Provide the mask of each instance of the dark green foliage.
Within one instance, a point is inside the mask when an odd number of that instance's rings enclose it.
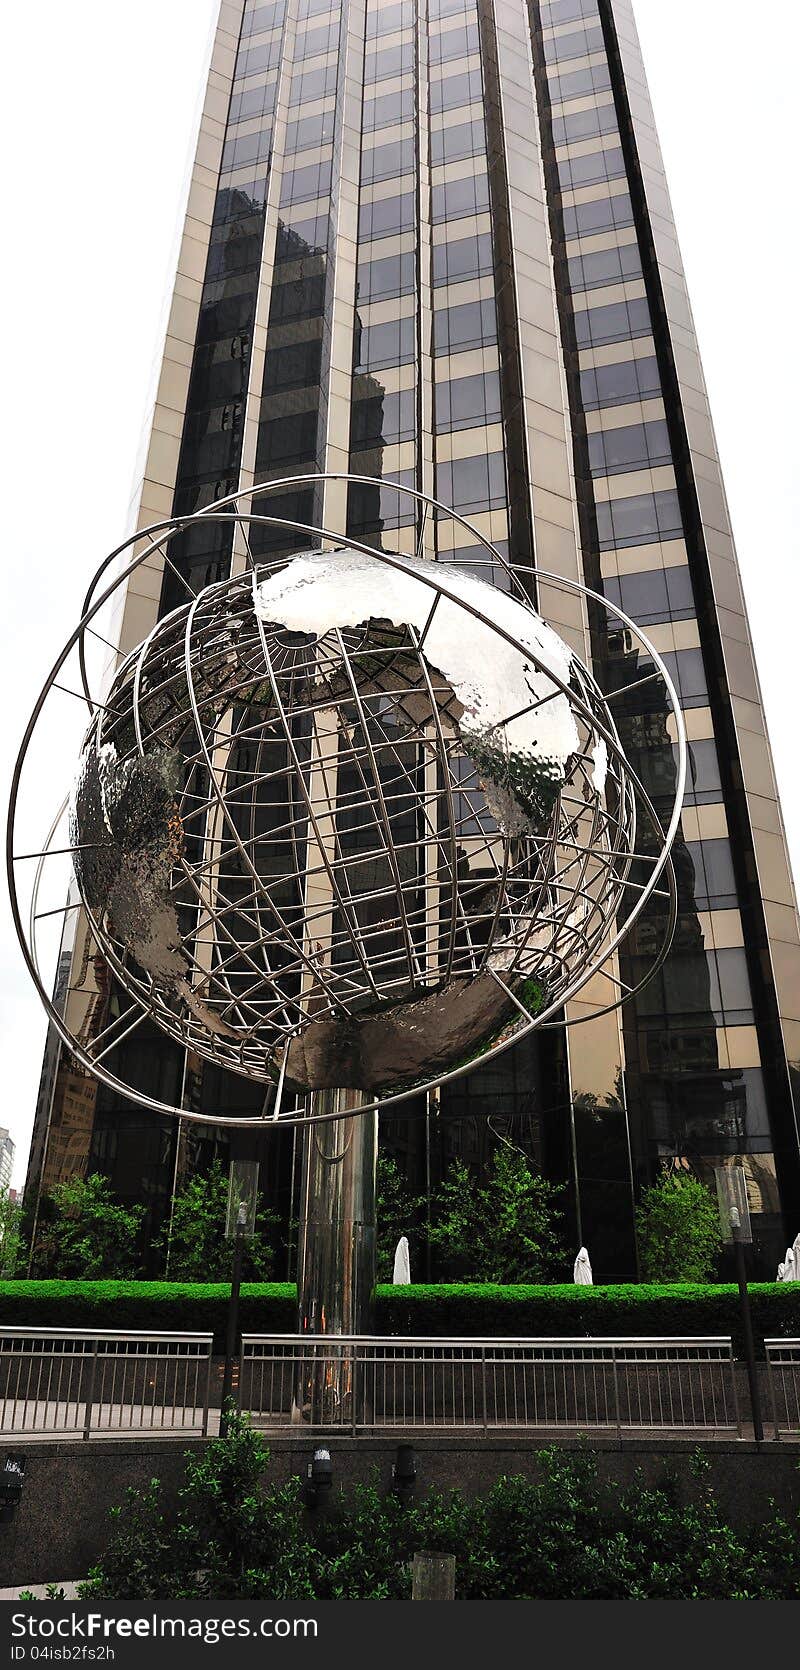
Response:
[[[135,1272],[138,1261],[136,1245],[145,1210],[141,1205],[124,1206],[112,1195],[108,1179],[98,1172],[85,1178],[74,1176],[55,1186],[42,1202],[32,1260],[33,1271],[36,1275],[93,1279],[121,1277]]]
[[[586,1288],[574,1285],[417,1285],[406,1287],[383,1286],[378,1289],[376,1332],[389,1335],[458,1336],[647,1335],[730,1334],[741,1348],[738,1289],[733,1285],[622,1285]],[[213,1332],[217,1351],[224,1349],[228,1285],[151,1282],[0,1281],[0,1323],[12,1325]],[[241,1306],[242,1329],[246,1332],[293,1332],[296,1327],[296,1288],[290,1283],[243,1284]],[[749,1286],[758,1351],[765,1336],[796,1337],[800,1331],[800,1284],[761,1283]]]
[[[114,1513],[111,1539],[82,1589],[82,1597],[121,1600],[257,1597],[294,1601],[305,1599],[410,1599],[410,1560],[417,1550],[456,1554],[456,1597],[462,1599],[721,1599],[784,1599],[800,1597],[800,1571],[792,1556],[800,1526],[778,1516],[738,1532],[725,1521],[707,1480],[708,1462],[699,1456],[693,1486],[682,1493],[669,1479],[652,1486],[639,1478],[626,1489],[600,1479],[596,1459],[589,1451],[543,1450],[537,1454],[537,1478],[502,1477],[485,1497],[469,1502],[457,1493],[433,1493],[405,1505],[373,1486],[361,1486],[335,1500],[329,1512],[309,1513],[301,1505],[297,1479],[281,1487],[266,1481],[268,1453],[264,1442],[238,1417],[226,1439],[211,1441],[200,1455],[188,1456],[185,1482],[173,1515],[164,1514],[157,1480],[142,1492],[129,1491],[127,1505]]]
[[[459,1280],[479,1279],[495,1282],[541,1281],[565,1267],[566,1255],[559,1233],[562,1186],[552,1184],[539,1174],[524,1154],[504,1144],[495,1149],[485,1180],[478,1179],[460,1160],[453,1161],[436,1195],[430,1234],[431,1245],[437,1249],[447,1272]]]
[[[665,1173],[651,1186],[644,1189],[635,1215],[643,1278],[650,1282],[703,1282],[712,1279],[717,1270],[722,1244],[718,1204],[705,1183],[690,1175]]]
[[[4,1279],[11,1279],[24,1273],[27,1261],[27,1247],[24,1229],[23,1214],[24,1210],[22,1202],[10,1199],[9,1192],[6,1190],[0,1194],[0,1273]]]
[[[191,1177],[175,1197],[172,1214],[171,1235],[168,1225],[156,1246],[166,1267],[167,1258],[170,1279],[174,1281],[217,1281],[229,1279],[233,1255],[232,1245],[225,1237],[230,1172],[215,1160],[208,1173]],[[274,1262],[274,1253],[270,1241],[279,1223],[278,1215],[267,1207],[264,1197],[259,1196],[254,1235],[248,1237],[245,1244],[244,1269],[245,1279],[268,1281]]]
[[[393,1157],[379,1152],[377,1170],[376,1218],[377,1222],[377,1266],[379,1280],[390,1283],[393,1275],[395,1251],[400,1237],[406,1235],[409,1242],[412,1276],[418,1255],[421,1236],[420,1225],[424,1208],[424,1200],[412,1193],[407,1180]]]

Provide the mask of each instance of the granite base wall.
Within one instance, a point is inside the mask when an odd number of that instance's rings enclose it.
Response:
[[[21,1503],[11,1524],[0,1525],[0,1587],[82,1578],[107,1542],[110,1509],[122,1503],[127,1487],[144,1487],[153,1476],[162,1479],[166,1504],[174,1501],[183,1476],[185,1453],[202,1448],[203,1440],[104,1440],[21,1443],[14,1447],[26,1454],[27,1466]],[[701,1444],[710,1464],[710,1476],[724,1512],[733,1524],[765,1520],[773,1513],[772,1501],[785,1513],[800,1510],[800,1444],[719,1440]],[[469,1496],[483,1493],[503,1474],[537,1475],[537,1453],[548,1441],[538,1433],[535,1437],[417,1437],[418,1490],[457,1488]],[[601,1474],[627,1484],[639,1469],[648,1483],[657,1480],[668,1467],[676,1477],[681,1495],[690,1500],[698,1491],[691,1464],[698,1445],[693,1440],[575,1439],[560,1437],[560,1448],[588,1445],[597,1456]],[[330,1441],[335,1487],[372,1480],[388,1491],[397,1443],[384,1437],[334,1438]],[[313,1443],[310,1436],[270,1438],[269,1478],[280,1481],[304,1474]]]

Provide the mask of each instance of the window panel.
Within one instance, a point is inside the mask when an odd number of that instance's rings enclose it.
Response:
[[[433,286],[451,283],[489,273],[493,271],[493,255],[491,234],[485,233],[477,236],[444,243],[433,247]]]
[[[596,346],[648,334],[652,330],[649,308],[646,297],[641,297],[578,310],[574,314],[576,338],[579,347]]]
[[[661,384],[657,361],[654,356],[647,356],[637,359],[626,359],[619,362],[585,370],[580,373],[581,398],[585,409],[622,404],[660,394]]]
[[[364,242],[399,233],[413,228],[415,221],[415,199],[413,191],[401,195],[382,199],[377,202],[362,204],[359,214],[359,239]]]
[[[436,463],[436,497],[445,505],[461,513],[478,512],[506,506],[505,458],[502,452],[494,452],[473,457]]]
[[[486,210],[489,206],[489,188],[488,175],[484,172],[461,179],[446,182],[433,188],[432,197],[432,213],[434,222],[451,220]]]
[[[436,354],[450,354],[495,342],[497,337],[495,304],[493,298],[437,310],[434,315],[434,338]]]
[[[413,251],[358,265],[356,301],[364,302],[397,295],[414,293],[416,280],[416,258]]]
[[[677,493],[673,488],[662,491],[596,503],[596,511],[600,549],[607,549],[650,542],[679,536],[683,531]]]
[[[588,434],[589,464],[593,474],[611,474],[668,463],[672,459],[667,424],[663,419]]]
[[[367,327],[361,326],[357,320],[354,345],[355,369],[361,371],[372,371],[388,366],[412,362],[415,357],[415,322],[413,318],[404,318]]]
[[[493,423],[499,420],[501,413],[499,372],[489,372],[437,384],[435,392],[436,424],[438,430],[455,430]]]
[[[595,251],[569,258],[567,263],[570,285],[573,290],[584,290],[642,276],[642,270],[638,244],[628,244],[605,250]]]
[[[631,200],[627,191],[612,196],[599,198],[585,203],[564,206],[562,212],[566,237],[570,238],[590,235],[632,225],[634,220]]]

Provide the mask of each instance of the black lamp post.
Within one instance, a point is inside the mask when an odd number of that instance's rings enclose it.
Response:
[[[239,1303],[247,1217],[245,1202],[241,1202],[238,1209],[234,1242],[231,1287],[227,1319],[226,1350],[221,1399],[220,1436],[227,1436],[233,1381],[233,1366],[238,1354]]]
[[[230,1407],[233,1395],[233,1380],[234,1366],[239,1356],[239,1304],[245,1241],[254,1234],[256,1216],[259,1166],[257,1161],[236,1158],[231,1160],[226,1228],[226,1239],[233,1241],[233,1253],[230,1295],[227,1318],[225,1359],[221,1397],[220,1436],[226,1436],[229,1427]]]
[[[754,1436],[757,1442],[763,1441],[763,1424],[745,1260],[744,1246],[753,1242],[744,1168],[740,1166],[714,1167],[723,1239],[733,1247],[738,1287]]]

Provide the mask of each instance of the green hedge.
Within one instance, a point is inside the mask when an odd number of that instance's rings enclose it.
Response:
[[[734,1285],[620,1285],[604,1287],[483,1285],[382,1286],[378,1290],[376,1332],[433,1336],[694,1335],[731,1334],[740,1346],[738,1292]],[[213,1331],[217,1348],[223,1348],[228,1290],[227,1285],[152,1282],[0,1281],[0,1325],[117,1328],[137,1330]],[[245,1332],[293,1332],[296,1324],[296,1294],[292,1283],[246,1284],[242,1287],[241,1321]],[[759,1342],[766,1336],[800,1336],[800,1284],[761,1284],[750,1286],[755,1331]]]

